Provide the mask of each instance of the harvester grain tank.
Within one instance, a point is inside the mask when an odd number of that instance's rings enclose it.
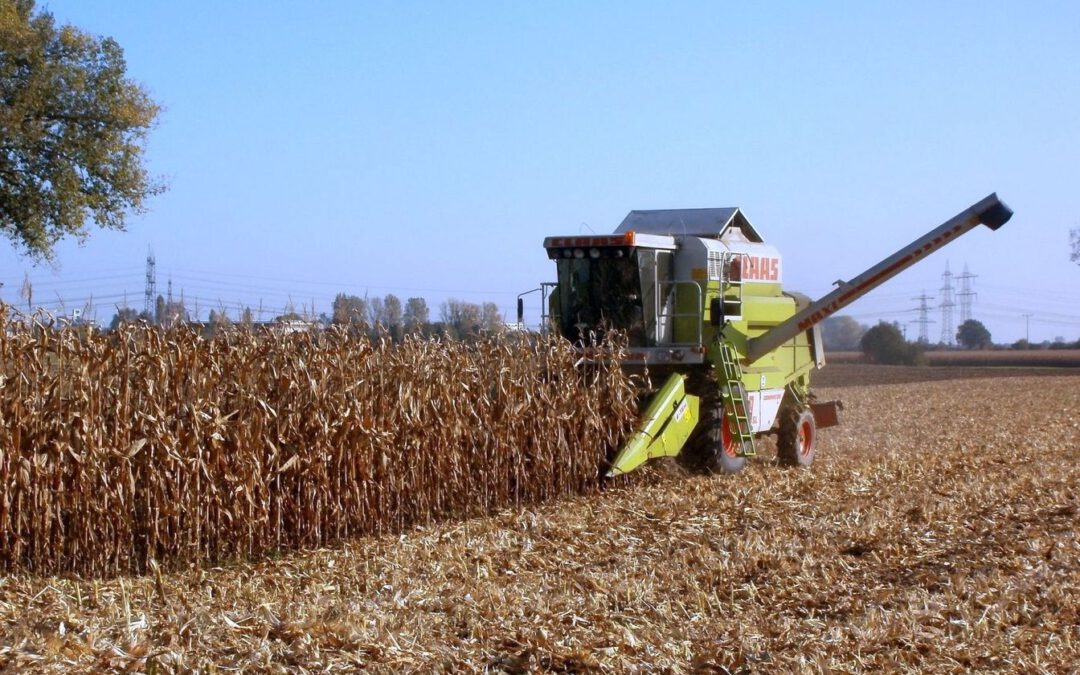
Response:
[[[543,241],[549,257],[556,262],[558,281],[543,286],[550,307],[549,324],[565,338],[583,344],[611,329],[624,332],[630,344],[623,366],[630,370],[644,370],[663,383],[644,410],[638,429],[610,463],[609,476],[626,473],[655,457],[681,456],[691,465],[712,472],[736,473],[755,452],[755,440],[766,434],[776,434],[779,460],[784,464],[807,466],[814,461],[818,429],[838,423],[839,402],[816,402],[810,390],[810,373],[826,364],[819,329],[821,321],[980,223],[996,231],[1013,213],[993,193],[850,280],[837,282],[837,288],[817,301],[783,288],[783,259],[737,208],[632,211],[612,235],[554,236]]]

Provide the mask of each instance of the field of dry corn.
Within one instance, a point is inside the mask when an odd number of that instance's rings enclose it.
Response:
[[[496,338],[469,344],[409,337],[400,345],[334,332],[289,334],[227,330],[209,340],[184,327],[165,332],[135,324],[113,334],[53,331],[39,325],[13,325],[0,332],[0,570],[101,576],[147,570],[155,564],[170,570],[186,564],[253,558],[282,551],[327,545],[363,535],[396,532],[407,526],[476,515],[594,489],[605,452],[626,433],[636,412],[635,393],[617,366],[599,365],[584,373],[575,368],[576,356],[564,343]]]
[[[843,426],[822,432],[818,460],[809,472],[772,465],[767,450],[738,477],[690,477],[667,465],[648,470],[635,484],[506,510],[491,516],[446,522],[266,560],[95,581],[13,574],[0,580],[0,669],[56,672],[198,670],[240,672],[433,672],[626,672],[636,670],[682,672],[1074,672],[1080,660],[1080,377],[1076,374],[913,381],[912,370],[896,368],[863,377],[855,368],[823,380],[819,395],[845,400]]]

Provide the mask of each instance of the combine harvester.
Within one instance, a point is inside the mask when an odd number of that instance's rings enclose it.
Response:
[[[1013,212],[993,193],[849,281],[837,281],[837,288],[816,302],[782,288],[783,268],[780,253],[765,241],[738,208],[632,211],[612,235],[546,237],[544,247],[557,265],[558,281],[540,286],[550,312],[543,320],[567,339],[583,344],[608,330],[621,330],[629,337],[629,350],[622,364],[628,371],[647,372],[665,382],[645,409],[639,427],[610,463],[608,476],[628,473],[652,458],[681,455],[690,466],[711,472],[738,473],[755,453],[755,439],[776,432],[780,463],[808,467],[815,457],[817,429],[838,424],[839,402],[815,403],[810,391],[810,372],[825,363],[819,324],[831,315],[980,223],[995,231],[1010,219]],[[523,306],[519,296],[518,319],[521,323]]]

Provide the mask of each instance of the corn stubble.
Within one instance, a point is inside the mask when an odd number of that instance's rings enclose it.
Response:
[[[352,336],[338,329],[320,334],[227,331],[209,340],[181,327],[167,332],[134,324],[110,335],[48,330],[39,325],[13,324],[0,333],[0,570],[101,576],[148,570],[152,566],[252,558],[279,551],[320,546],[362,535],[399,531],[409,525],[476,514],[594,489],[605,453],[625,435],[635,413],[634,390],[612,361],[581,373],[571,350],[557,340],[488,339],[472,345],[410,337],[399,345]]]

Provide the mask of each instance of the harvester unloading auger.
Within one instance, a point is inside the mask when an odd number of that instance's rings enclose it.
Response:
[[[921,259],[982,223],[995,231],[1012,217],[1012,211],[993,193],[849,281],[838,281],[836,289],[815,302],[800,294],[782,290],[782,259],[737,208],[632,211],[612,235],[556,236],[543,241],[549,257],[557,262],[558,283],[542,285],[552,328],[572,341],[613,329],[625,332],[630,342],[623,368],[644,371],[665,381],[645,410],[637,430],[612,461],[607,475],[627,474],[651,458],[681,455],[697,468],[720,473],[737,473],[755,453],[755,438],[776,432],[779,462],[808,467],[815,457],[817,429],[838,424],[839,401],[815,403],[810,391],[810,372],[825,365],[819,323]]]

